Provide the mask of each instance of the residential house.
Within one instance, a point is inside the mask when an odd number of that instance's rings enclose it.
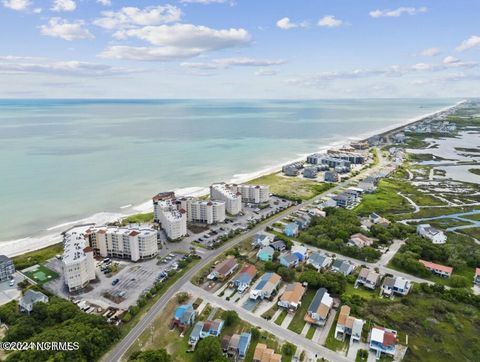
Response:
[[[335,331],[335,338],[343,341],[347,335],[351,335],[351,342],[360,342],[363,328],[365,321],[351,316],[350,315],[351,308],[347,305],[343,305],[340,310]]]
[[[217,319],[213,321],[207,321],[203,323],[203,327],[201,332],[200,333],[200,338],[205,338],[211,336],[219,336],[223,327],[224,323],[224,321],[220,319]]]
[[[295,255],[299,260],[303,262],[306,258],[307,256],[307,249],[305,246],[297,244],[294,244],[291,249],[291,253]]]
[[[196,316],[196,312],[191,304],[185,304],[179,306],[175,309],[174,316],[171,321],[170,328],[174,328],[176,327],[182,330],[186,329],[190,326],[192,326],[195,321]]]
[[[251,341],[251,333],[245,332],[241,332],[238,347],[238,356],[240,359],[244,359],[246,357],[248,349],[250,345]]]
[[[235,357],[238,353],[238,349],[240,341],[240,335],[238,334],[234,334],[230,337],[229,344],[227,350],[227,355],[230,357]]]
[[[406,139],[405,133],[401,132],[394,135],[394,142],[397,143],[404,143]]]
[[[388,297],[392,297],[395,294],[399,295],[404,296],[408,294],[411,287],[411,281],[402,277],[386,277],[383,282],[381,289],[381,294]]]
[[[266,246],[268,247],[264,247],[259,250],[256,255],[257,259],[258,259],[265,262],[268,261],[272,261],[273,259],[274,252],[275,250],[270,246]]]
[[[317,208],[309,208],[307,211],[310,216],[321,217],[326,217],[326,212]]]
[[[302,230],[304,230],[308,228],[310,224],[311,220],[311,219],[310,215],[306,214],[302,214],[304,215],[297,217],[294,221],[299,227]]]
[[[299,227],[297,223],[293,222],[285,225],[284,229],[284,233],[286,236],[293,237],[297,236],[299,231]]]
[[[307,313],[304,317],[304,320],[309,323],[321,326],[325,325],[326,322],[331,309],[333,305],[333,301],[326,288],[320,288],[316,293],[307,311]]]
[[[369,346],[370,350],[375,351],[377,359],[379,359],[382,353],[392,356],[394,356],[396,351],[397,341],[397,331],[376,326],[372,328],[370,336]]]
[[[336,202],[336,206],[344,208],[349,208],[353,207],[356,203],[356,197],[353,195],[345,192],[337,196],[336,194],[332,199]]]
[[[475,273],[474,280],[474,284],[479,285],[480,285],[480,268],[476,268]]]
[[[191,347],[194,348],[201,338],[201,333],[203,329],[204,325],[204,322],[200,321],[198,321],[194,326],[191,333],[189,338],[189,342],[188,342]]]
[[[365,193],[373,193],[376,189],[376,180],[373,178],[369,176],[362,180],[358,183],[358,187],[364,190]]]
[[[419,259],[418,261],[421,263],[429,270],[433,273],[440,276],[444,277],[449,278],[453,272],[453,268],[451,267],[446,266]]]
[[[259,247],[259,248],[267,246],[269,246],[273,241],[274,243],[275,235],[265,232],[259,232],[254,235],[252,242],[252,246],[256,248]]]
[[[259,280],[257,284],[254,286],[250,292],[250,299],[269,299],[276,294],[280,285],[281,281],[281,277],[276,273],[268,272],[263,275]]]
[[[249,288],[251,283],[257,272],[257,270],[255,266],[249,264],[242,268],[238,275],[237,275],[233,281],[233,286],[238,289],[236,290],[240,293],[242,293],[248,288]]]
[[[332,262],[332,258],[318,252],[313,252],[309,257],[306,263],[311,265],[319,271],[320,269],[324,268],[328,268]]]
[[[333,198],[329,198],[329,199],[324,200],[319,206],[323,209],[330,207],[337,207],[337,203]]]
[[[317,177],[317,167],[313,166],[309,166],[311,167],[305,167],[303,171],[303,175],[305,178],[309,178],[313,179]]]
[[[429,224],[421,224],[417,226],[417,234],[422,237],[427,238],[431,240],[433,244],[445,244],[447,240],[447,236],[440,230],[433,227]]]
[[[344,276],[348,276],[354,269],[354,267],[350,262],[340,259],[335,259],[332,264],[331,269],[331,271],[336,272],[342,273]]]
[[[301,167],[296,166],[298,165],[293,164],[289,164],[282,167],[282,172],[287,176],[297,176]]]
[[[255,349],[254,353],[253,362],[281,362],[282,358],[282,354],[277,354],[273,349],[267,348],[266,344],[260,343],[258,343]]]
[[[20,311],[23,312],[27,312],[29,315],[33,308],[34,304],[41,302],[42,303],[48,303],[49,299],[46,295],[40,292],[32,290],[33,289],[28,289],[25,293],[21,299],[19,303]]]
[[[238,263],[235,257],[231,256],[229,257],[228,257],[223,261],[216,265],[213,271],[208,275],[207,279],[211,280],[215,280],[217,279],[222,281],[226,279],[227,277],[231,275],[238,266]]]
[[[15,267],[13,262],[11,259],[4,255],[0,255],[0,282],[10,280],[15,272]]]
[[[324,174],[324,181],[327,182],[338,182],[340,179],[339,173],[335,171],[326,171]]]
[[[291,311],[295,311],[301,304],[301,300],[306,290],[301,283],[295,282],[287,285],[286,289],[278,302],[278,305]]]
[[[370,246],[373,244],[373,240],[370,238],[360,233],[356,233],[356,234],[351,235],[346,245],[353,246],[358,248],[362,248],[366,246]]]
[[[291,253],[287,253],[280,256],[279,261],[281,265],[286,267],[289,268],[293,268],[297,267],[299,263],[299,259],[297,255]]]
[[[376,288],[379,282],[381,277],[380,274],[374,271],[364,267],[365,268],[362,268],[357,278],[355,285],[357,288],[359,285],[363,285],[366,288],[373,290]]]
[[[391,222],[387,219],[375,213],[371,213],[369,216],[369,220],[370,220],[372,224],[380,225],[386,227],[388,227],[389,226]]]
[[[282,240],[277,240],[270,244],[270,248],[271,247],[276,251],[282,252],[286,249],[286,245],[284,241]]]

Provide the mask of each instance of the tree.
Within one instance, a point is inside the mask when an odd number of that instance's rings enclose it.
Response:
[[[277,273],[281,276],[284,281],[288,282],[292,282],[295,278],[295,273],[292,269],[282,266],[278,268]]]
[[[469,286],[470,284],[470,282],[466,277],[457,275],[452,275],[454,276],[451,276],[449,281],[449,285],[454,288],[465,288]]]
[[[209,337],[202,339],[198,344],[195,352],[194,359],[195,362],[219,362],[228,361],[228,359],[224,357],[222,349],[218,338],[213,336],[209,336]]]
[[[165,349],[158,349],[160,350],[150,351],[138,351],[132,354],[130,358],[130,361],[137,362],[171,362],[172,360],[171,356],[169,355]]]
[[[292,357],[296,350],[296,346],[293,344],[289,342],[287,342],[283,344],[281,351],[282,351],[282,355],[290,357],[291,355]]]
[[[224,320],[225,322],[225,326],[227,326],[227,327],[235,324],[239,321],[239,317],[236,311],[225,311],[223,315]]]
[[[189,298],[189,297],[188,293],[184,292],[181,292],[176,295],[176,299],[178,304],[182,304],[186,302]]]

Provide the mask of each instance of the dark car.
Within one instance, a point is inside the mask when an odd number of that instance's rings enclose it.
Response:
[[[117,278],[112,281],[112,286],[116,286],[114,285],[118,284],[119,281],[121,281]]]

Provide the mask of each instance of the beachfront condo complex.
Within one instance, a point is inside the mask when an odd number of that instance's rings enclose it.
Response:
[[[153,197],[154,213],[154,221],[159,223],[169,239],[174,240],[181,238],[187,235],[187,221],[186,210],[181,208],[179,209],[176,201],[174,192],[162,192]]]
[[[230,189],[236,193],[240,193],[244,203],[253,203],[255,204],[268,202],[270,195],[269,187],[265,185],[252,185],[244,184],[242,185],[231,185]]]
[[[105,257],[114,257],[128,259],[135,262],[136,261],[153,258],[158,254],[157,235],[157,231],[150,228],[133,228],[127,227],[123,228],[115,227],[107,227],[92,227],[85,232],[86,237],[89,241],[89,245],[93,248],[96,254]]]
[[[210,196],[212,200],[220,201],[224,201],[226,208],[226,212],[231,215],[236,215],[241,212],[242,208],[242,193],[233,191],[230,186],[225,183],[216,183],[211,185],[210,190]]]
[[[64,252],[62,260],[63,264],[64,278],[69,291],[71,292],[79,290],[87,286],[91,280],[96,279],[95,272],[94,251],[92,247],[90,247],[88,240],[83,234],[74,232],[72,233],[66,233],[64,236]]]
[[[180,199],[180,207],[187,211],[187,222],[213,224],[223,222],[225,219],[225,201],[211,201],[201,200],[191,197]]]

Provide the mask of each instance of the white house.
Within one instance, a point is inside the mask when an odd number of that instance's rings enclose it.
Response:
[[[427,238],[431,240],[433,244],[445,244],[447,240],[447,236],[443,233],[444,232],[433,227],[429,224],[421,224],[417,226],[417,234],[422,237]]]
[[[48,303],[49,299],[46,295],[40,292],[29,289],[21,299],[19,303],[20,309],[22,312],[26,312],[29,314],[33,309],[33,305],[39,302],[46,303]]]

